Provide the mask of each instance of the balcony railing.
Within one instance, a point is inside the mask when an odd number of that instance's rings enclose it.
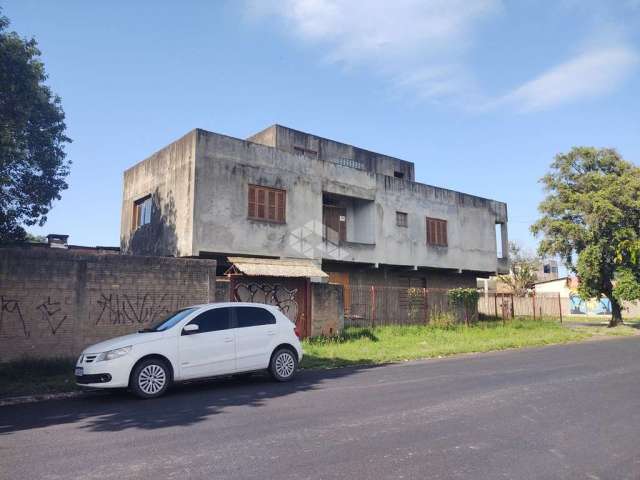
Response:
[[[362,170],[366,170],[365,164],[356,160],[348,158],[342,158],[338,157],[336,158],[331,158],[327,159],[329,162],[356,169]]]

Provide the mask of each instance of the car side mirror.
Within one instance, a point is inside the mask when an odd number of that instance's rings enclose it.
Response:
[[[199,325],[192,323],[191,323],[184,326],[182,332],[183,335],[187,335],[195,333],[199,330]]]

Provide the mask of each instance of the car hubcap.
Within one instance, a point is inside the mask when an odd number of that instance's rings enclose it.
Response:
[[[155,394],[163,388],[166,382],[166,375],[164,369],[158,365],[153,364],[147,366],[142,369],[139,375],[139,380],[138,382],[141,390],[147,394]]]
[[[295,362],[293,357],[291,353],[287,352],[282,352],[276,357],[275,366],[276,373],[281,377],[285,378],[290,376],[293,374],[295,366]]]

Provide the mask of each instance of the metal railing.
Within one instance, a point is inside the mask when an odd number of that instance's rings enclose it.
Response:
[[[344,166],[361,170],[366,170],[365,164],[354,159],[338,157],[328,158],[327,161]]]

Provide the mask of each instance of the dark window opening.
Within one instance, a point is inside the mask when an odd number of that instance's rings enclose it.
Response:
[[[545,264],[543,267],[543,271],[546,275],[547,274],[551,273],[551,266],[549,264]]]
[[[199,315],[188,324],[197,324],[199,328],[195,333],[199,334],[208,332],[226,330],[231,328],[231,307],[225,307],[221,308],[214,308]]]
[[[249,185],[248,192],[248,218],[279,223],[285,223],[286,219],[286,191],[284,190],[254,185]]]
[[[133,213],[133,228],[134,230],[144,225],[151,223],[152,204],[152,200],[150,195],[149,195],[134,202]]]
[[[235,310],[237,328],[243,328],[266,325],[275,324],[276,320],[273,314],[264,308],[256,307],[233,307]]]
[[[446,220],[431,218],[427,217],[426,224],[427,244],[437,246],[448,246],[447,229],[447,222]]]
[[[408,214],[404,212],[401,212],[397,211],[396,214],[396,222],[397,226],[404,227],[408,227]]]
[[[394,176],[395,178],[404,179],[404,172],[394,171]]]

